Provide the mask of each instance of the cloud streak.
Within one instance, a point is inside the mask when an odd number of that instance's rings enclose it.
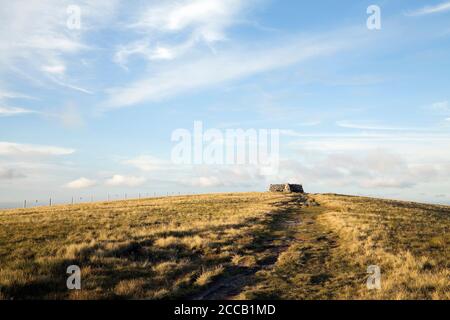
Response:
[[[136,20],[130,23],[127,27],[144,35],[138,40],[119,47],[113,60],[123,66],[127,64],[129,57],[136,55],[142,56],[149,60],[170,60],[175,59],[187,53],[197,45],[202,43],[211,46],[214,42],[227,40],[226,29],[239,22],[244,9],[260,1],[226,0],[186,0],[176,1],[168,0],[168,1],[152,3],[143,9]],[[173,35],[178,35],[174,40]]]
[[[12,72],[21,75],[25,74],[31,81],[44,83],[48,80],[71,89],[89,93],[84,89],[67,83],[74,82],[66,79],[66,73],[76,54],[92,48],[83,41],[84,32],[91,29],[93,25],[100,26],[113,16],[119,1],[93,0],[76,1],[80,8],[82,21],[81,28],[72,30],[67,27],[68,15],[67,8],[74,3],[68,0],[54,0],[34,1],[18,0],[16,1],[3,1],[0,13],[0,20],[2,24],[0,31],[0,73]],[[57,81],[52,81],[52,77],[57,77]]]
[[[339,127],[353,129],[369,130],[380,131],[432,131],[431,129],[427,128],[402,127],[391,126],[377,125],[375,124],[357,123],[349,121],[337,121],[336,124]]]
[[[409,12],[406,13],[407,16],[420,16],[427,15],[444,12],[449,11],[450,11],[450,2],[444,2],[434,6],[428,6]]]
[[[70,155],[76,151],[74,149],[64,148],[53,146],[39,145],[27,144],[23,144],[8,142],[0,142],[0,155],[9,156],[57,156]]]
[[[33,113],[37,113],[35,111],[27,109],[16,107],[0,106],[0,117],[4,117],[15,116]]]
[[[196,58],[180,63],[174,63],[162,68],[156,72],[152,72],[143,78],[123,87],[112,88],[108,90],[109,97],[103,104],[103,108],[122,108],[145,102],[152,102],[178,95],[185,92],[208,88],[228,81],[242,79],[257,74],[284,67],[318,57],[332,54],[350,45],[348,41],[334,40],[336,34],[307,39],[300,37],[290,39],[276,45],[272,43],[266,47],[243,49],[239,48],[214,55],[202,55]]]

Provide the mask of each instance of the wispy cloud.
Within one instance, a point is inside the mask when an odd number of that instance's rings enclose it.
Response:
[[[16,107],[0,106],[0,117],[4,117],[21,115],[33,113],[37,113],[35,111],[27,109]]]
[[[141,14],[137,22],[133,23],[131,27],[147,30],[157,30],[165,32],[176,32],[185,29],[190,29],[191,33],[200,35],[207,41],[216,41],[224,38],[224,29],[234,22],[238,13],[242,10],[247,1],[237,0],[184,0],[180,1],[168,1],[152,4]]]
[[[298,37],[276,44],[272,43],[266,47],[252,48],[243,49],[239,48],[213,55],[205,54],[199,57],[178,63],[173,63],[155,72],[150,73],[141,79],[122,87],[108,89],[109,97],[103,106],[107,108],[118,108],[130,106],[148,101],[156,101],[183,93],[213,86],[228,81],[244,78],[256,74],[280,68],[321,56],[332,54],[356,42],[354,38],[352,42],[332,38],[337,34],[307,39]]]
[[[57,156],[68,155],[74,153],[75,151],[74,149],[64,148],[53,146],[40,145],[28,144],[23,144],[8,142],[0,142],[0,155],[13,156]]]
[[[5,117],[21,115],[33,113],[37,113],[38,112],[28,109],[14,106],[10,106],[6,101],[6,100],[15,99],[33,99],[35,98],[20,93],[4,90],[0,87],[0,117]]]
[[[53,82],[63,87],[71,89],[77,91],[87,94],[92,95],[94,92],[90,90],[74,85],[66,82],[63,80],[58,79],[57,77],[49,76],[47,77]]]
[[[183,55],[198,44],[203,43],[209,46],[216,42],[227,40],[226,29],[239,22],[244,9],[260,1],[226,0],[185,0],[177,1],[169,0],[169,1],[149,3],[141,12],[136,20],[129,23],[128,29],[138,31],[141,35],[141,39],[121,46],[117,50],[114,61],[124,66],[132,55],[140,55],[150,60],[171,60]],[[170,37],[176,33],[177,37]]]
[[[432,6],[426,6],[422,8],[412,11],[406,13],[407,16],[419,16],[433,14],[448,11],[450,10],[450,2],[445,2]]]
[[[5,90],[1,88],[0,89],[0,101],[4,99],[4,100],[9,99],[30,99],[35,100],[35,98],[21,93]]]
[[[69,16],[67,12],[68,5],[74,5],[73,1],[65,0],[27,1],[20,0],[2,2],[2,9],[0,13],[0,21],[2,21],[2,27],[0,31],[0,73],[7,72],[26,72],[28,77],[40,80],[35,81],[48,81],[47,75],[63,77],[71,63],[73,64],[74,55],[91,47],[83,42],[83,33],[95,24],[99,25],[116,9],[117,1],[93,0],[85,0],[77,2],[81,10],[82,25],[80,29],[68,29],[67,24]],[[67,87],[75,90],[79,87],[67,85]],[[73,82],[69,80],[60,79],[61,82]]]
[[[368,123],[358,123],[350,121],[337,121],[336,124],[339,127],[353,129],[369,130],[382,131],[429,131],[432,130],[428,128],[406,127],[390,126],[380,125]]]

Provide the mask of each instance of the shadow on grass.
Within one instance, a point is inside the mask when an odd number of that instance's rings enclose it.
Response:
[[[245,246],[241,251],[246,254],[250,254],[261,257],[255,266],[248,267],[228,265],[226,268],[226,273],[206,288],[186,298],[196,300],[216,300],[227,299],[239,295],[247,285],[256,281],[255,277],[256,273],[262,270],[271,268],[276,262],[280,254],[290,245],[290,241],[295,233],[293,229],[288,226],[287,221],[299,220],[299,205],[307,199],[302,195],[290,195],[288,199],[275,203],[274,205],[276,209],[267,214],[263,225],[263,229],[254,233],[252,243]],[[278,297],[273,295],[272,300]]]
[[[39,261],[24,258],[22,265],[10,269],[14,271],[20,270],[28,280],[18,279],[0,287],[0,296],[9,299],[71,299],[71,291],[67,289],[66,282],[70,275],[66,272],[69,265],[78,265],[81,269],[82,297],[89,298],[115,299],[134,298],[147,298],[143,296],[136,297],[126,293],[117,293],[114,289],[122,282],[145,279],[142,289],[144,293],[173,288],[165,295],[161,295],[162,298],[221,298],[240,291],[256,272],[275,263],[279,254],[287,245],[282,243],[290,238],[290,232],[286,228],[285,221],[295,218],[299,196],[290,196],[285,200],[275,204],[275,210],[261,218],[250,218],[241,223],[184,231],[164,231],[150,237],[143,236],[118,247],[98,253],[98,247],[87,248],[86,253],[75,259],[68,259],[53,257]],[[181,244],[160,248],[154,246],[154,240],[163,237],[187,237],[209,233],[220,234],[232,229],[238,230],[260,224],[262,229],[251,234],[253,241],[235,252],[254,255],[265,254],[255,267],[235,266],[231,263],[231,257],[220,255],[222,246],[233,246],[236,239],[232,237],[217,243],[211,242],[206,250],[190,248]],[[206,288],[195,285],[195,280],[204,270],[222,265],[226,268],[222,276],[216,279]],[[156,274],[152,267],[160,263],[183,260],[190,261],[187,265],[168,272],[164,275]],[[230,283],[226,289],[218,289],[224,281]],[[174,285],[181,278],[187,279]],[[274,242],[280,240],[279,244]],[[210,253],[217,251],[217,254]]]

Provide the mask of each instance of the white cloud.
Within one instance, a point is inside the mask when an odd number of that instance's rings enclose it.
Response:
[[[164,160],[148,155],[143,155],[121,162],[134,167],[145,172],[151,172],[151,178],[158,181],[163,181],[175,185],[181,185],[199,187],[238,187],[255,185],[265,178],[261,173],[261,168],[256,165],[198,165],[190,164],[182,165],[173,163],[169,160]]]
[[[35,113],[35,111],[27,109],[16,107],[0,106],[0,117],[13,116],[26,114]]]
[[[83,34],[94,25],[101,26],[115,11],[118,1],[94,0],[83,0],[76,3],[81,9],[81,28],[72,30],[67,27],[67,21],[69,17],[67,10],[69,5],[74,5],[73,1],[67,0],[50,0],[36,1],[18,0],[16,1],[3,1],[1,5],[0,18],[2,25],[0,32],[0,72],[14,72],[26,77],[35,82],[45,82],[49,80],[47,76],[59,76],[62,83],[73,82],[62,78],[66,70],[74,60],[74,55],[90,47],[83,42]],[[76,86],[66,86],[76,90]]]
[[[52,74],[56,74],[61,75],[65,73],[66,69],[65,65],[61,64],[56,64],[52,65],[47,65],[42,67],[41,69],[45,72]]]
[[[42,66],[46,62],[51,62],[55,60],[58,55],[67,52],[76,52],[84,47],[78,40],[76,34],[68,32],[65,24],[67,20],[67,16],[66,9],[69,2],[61,1],[22,1],[3,2],[0,17],[3,32],[0,33],[2,53],[0,57],[8,60],[2,62],[17,62],[22,59],[35,62],[37,66]]]
[[[28,114],[32,113],[36,113],[35,111],[19,107],[11,106],[8,105],[4,102],[9,99],[33,99],[32,97],[18,93],[5,90],[4,91],[1,87],[0,90],[0,117],[13,116]]]
[[[0,101],[4,99],[36,99],[30,96],[15,92],[2,89],[1,87],[0,90]]]
[[[207,176],[205,177],[201,176],[203,177],[194,178],[188,181],[187,184],[198,187],[214,187],[223,186],[224,184],[223,180],[215,176]]]
[[[351,43],[338,41],[332,35],[306,40],[296,38],[276,45],[272,42],[267,48],[252,48],[244,50],[234,50],[214,55],[203,55],[192,60],[179,63],[173,63],[162,69],[124,87],[108,89],[109,97],[103,105],[108,108],[117,108],[129,106],[148,101],[156,101],[188,91],[193,91],[197,89],[214,86],[224,82],[238,79],[279,68],[320,56],[334,53]],[[357,41],[353,39],[353,44]]]
[[[143,171],[153,171],[162,169],[166,169],[171,165],[166,162],[153,156],[147,155],[142,155],[132,159],[126,160],[123,163],[134,166],[135,167]]]
[[[344,187],[352,188],[356,190],[397,189],[409,189],[432,182],[433,184],[446,183],[445,177],[450,173],[450,165],[443,163],[426,163],[422,164],[416,163],[417,158],[410,159],[396,152],[392,152],[385,149],[374,148],[367,150],[355,150],[355,152],[312,152],[308,150],[299,150],[297,160],[283,160],[280,165],[281,171],[279,175],[279,181],[297,181],[334,190]]]
[[[246,1],[238,0],[184,0],[180,1],[167,1],[151,5],[143,12],[139,20],[131,26],[142,29],[155,29],[168,32],[178,31],[188,28],[193,28],[192,32],[203,37],[208,41],[214,41],[224,38],[224,29],[234,22],[236,16],[244,7]]]
[[[106,185],[109,186],[119,186],[134,187],[139,186],[145,183],[146,181],[147,180],[143,177],[129,176],[119,175],[117,174],[112,177],[106,181]]]
[[[145,57],[149,60],[170,60],[174,58],[176,54],[174,48],[170,48],[158,46],[152,49],[147,41],[138,41],[126,45],[122,45],[117,51],[114,56],[114,62],[115,62],[125,67],[127,63],[130,56],[137,55],[141,55]]]
[[[208,188],[222,187],[229,188],[237,188],[235,187],[249,188],[266,183],[268,177],[261,174],[261,167],[257,165],[201,165],[195,166],[195,165],[188,168],[184,168],[183,176],[185,177],[174,181],[179,181],[184,185],[197,187]]]
[[[114,59],[114,61],[125,67],[129,57],[135,55],[140,55],[149,60],[170,60],[182,56],[199,44],[204,43],[209,46],[213,43],[227,39],[226,32],[227,28],[241,21],[246,8],[260,1],[226,0],[169,0],[162,2],[155,2],[150,4],[138,14],[137,19],[129,24],[128,28],[135,31],[142,37],[138,40],[118,47]],[[176,37],[170,37],[176,34]]]
[[[419,16],[426,15],[443,12],[448,11],[450,10],[450,2],[445,2],[432,6],[428,6],[421,8],[417,10],[406,13],[406,15],[411,16]]]
[[[290,147],[299,150],[305,150],[324,153],[324,154],[341,153],[358,154],[358,152],[364,152],[376,149],[394,150],[409,159],[413,159],[417,162],[434,162],[434,163],[450,161],[448,150],[450,147],[450,134],[441,133],[396,133],[370,134],[335,135],[331,134],[317,135],[299,135],[300,140],[290,142]]]
[[[82,177],[78,179],[77,179],[66,184],[66,187],[72,189],[79,189],[91,187],[96,185],[98,183],[94,180],[93,180],[86,178]]]
[[[446,178],[450,173],[450,155],[447,151],[450,147],[450,135],[445,133],[437,133],[423,132],[419,133],[405,132],[342,134],[304,134],[291,132],[291,137],[297,137],[301,139],[289,144],[296,152],[280,163],[280,182],[290,179],[308,184],[319,192],[326,190],[338,190],[342,193],[374,192],[379,195],[387,195],[387,189],[396,190],[402,194],[405,199],[413,197],[414,193],[418,194],[424,190],[431,190],[435,191],[444,190],[450,187]]]
[[[74,149],[64,148],[53,146],[39,145],[27,144],[23,144],[7,142],[0,142],[0,155],[13,156],[57,156],[68,155],[74,153],[75,151]]]

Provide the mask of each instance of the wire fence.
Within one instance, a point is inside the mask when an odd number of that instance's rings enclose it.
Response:
[[[179,196],[194,195],[194,192],[187,193],[185,192],[144,192],[140,193],[109,193],[104,197],[91,195],[73,196],[68,199],[66,198],[62,199],[57,197],[49,197],[45,199],[42,198],[38,199],[26,199],[22,201],[0,203],[0,209],[8,209],[29,208],[60,205],[71,205],[87,203],[120,201],[129,200],[136,200],[150,198],[162,197]]]

